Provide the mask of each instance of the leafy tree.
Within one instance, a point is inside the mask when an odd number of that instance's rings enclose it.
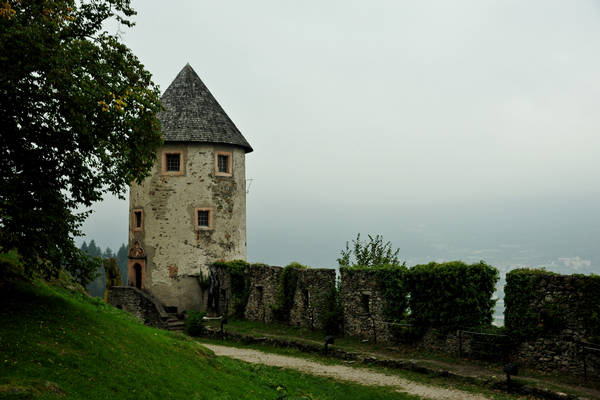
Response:
[[[104,29],[111,20],[124,27],[134,26],[131,18],[135,13],[128,0],[7,0],[0,4],[0,189],[0,252],[15,249],[24,257],[28,275],[38,273],[54,277],[62,266],[83,281],[89,279],[89,269],[95,268],[74,243],[74,237],[80,235],[81,224],[90,211],[76,211],[88,208],[108,191],[122,198],[130,182],[141,182],[147,175],[156,158],[156,149],[161,143],[160,125],[155,115],[161,109],[158,89],[151,80],[150,74],[116,34],[110,34]]]
[[[356,239],[352,240],[352,249],[348,241],[345,248],[341,252],[341,257],[337,259],[338,263],[340,267],[357,266],[361,266],[365,267],[386,265],[405,265],[405,262],[400,264],[398,257],[399,249],[393,250],[390,241],[384,243],[381,235],[372,236],[368,235],[369,241],[361,241],[360,236],[359,232]]]

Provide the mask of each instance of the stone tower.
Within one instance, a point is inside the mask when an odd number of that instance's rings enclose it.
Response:
[[[130,188],[130,213],[128,279],[129,284],[147,290],[171,310],[205,309],[200,282],[207,277],[209,264],[217,260],[246,259],[246,209],[245,154],[252,151],[251,147],[188,63],[176,77],[160,99],[165,109],[158,117],[162,124],[164,144],[159,150],[158,157],[149,177],[140,185],[132,184]]]

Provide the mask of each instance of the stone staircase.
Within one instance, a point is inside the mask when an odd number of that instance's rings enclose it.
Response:
[[[166,329],[170,331],[174,331],[183,332],[185,328],[185,321],[184,319],[180,319],[178,315],[175,313],[168,313],[168,317],[166,320]]]

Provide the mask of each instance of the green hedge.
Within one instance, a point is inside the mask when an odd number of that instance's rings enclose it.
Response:
[[[542,269],[516,269],[509,272],[506,277],[505,296],[505,324],[507,332],[514,338],[517,343],[559,333],[566,326],[568,316],[582,321],[586,334],[586,339],[600,344],[600,276],[594,275],[561,275]],[[562,287],[563,295],[559,296],[555,293],[547,293],[542,283],[549,283],[553,286]],[[553,300],[546,302],[545,298],[549,294]]]
[[[431,327],[445,331],[460,328],[464,328],[486,326],[491,324],[495,302],[492,298],[499,275],[497,269],[482,262],[469,265],[460,261],[455,261],[438,264],[434,262],[424,265],[418,265],[409,269],[407,276],[408,290],[410,294],[409,303],[410,314],[409,321],[416,326],[423,328]]]

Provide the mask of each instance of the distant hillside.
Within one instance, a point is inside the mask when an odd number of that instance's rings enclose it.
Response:
[[[404,399],[415,398],[386,389],[363,387],[305,375],[293,371],[248,364],[224,358],[218,358],[193,340],[183,335],[147,327],[139,323],[128,314],[105,304],[99,299],[89,297],[79,285],[64,277],[52,285],[43,282],[10,284],[0,284],[0,399],[170,399],[332,399],[336,398],[369,399]]]

